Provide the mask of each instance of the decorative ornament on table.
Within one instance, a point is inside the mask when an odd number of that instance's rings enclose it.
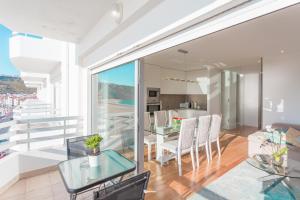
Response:
[[[90,148],[91,152],[89,156],[89,164],[91,167],[95,167],[99,166],[99,159],[98,155],[100,154],[100,143],[103,139],[100,135],[96,134],[89,137],[85,140],[85,145],[89,150]]]
[[[273,159],[272,162],[273,164],[278,166],[282,166],[284,162],[284,159],[288,152],[288,149],[286,143],[286,133],[283,131],[279,129],[274,129],[270,126],[266,126],[267,133],[266,131],[265,137],[266,139],[262,145],[262,147],[271,147],[271,154]]]

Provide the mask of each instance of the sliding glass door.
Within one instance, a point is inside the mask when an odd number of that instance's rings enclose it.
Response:
[[[128,158],[137,160],[136,152],[138,144],[137,140],[138,134],[137,126],[138,112],[138,85],[137,81],[138,71],[138,62],[134,61],[96,73],[92,75],[92,129],[93,133],[98,133],[105,138],[101,144],[102,151],[104,149],[112,149],[116,150]]]

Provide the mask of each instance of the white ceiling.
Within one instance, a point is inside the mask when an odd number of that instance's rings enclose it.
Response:
[[[261,64],[257,61],[262,57],[280,55],[282,49],[285,53],[300,52],[300,28],[299,24],[300,14],[300,4],[268,15],[236,26],[192,41],[149,56],[145,57],[145,63],[153,64],[158,66],[180,70],[189,71],[200,69],[207,69],[207,67],[217,67],[221,68],[240,67],[256,68]],[[179,48],[189,51],[184,58],[184,55],[177,52]]]
[[[111,9],[116,0],[0,0],[0,23],[8,27],[13,31],[29,33],[35,34],[50,38],[53,38],[66,41],[75,42],[79,41],[97,22],[107,11]],[[36,32],[32,32],[33,29]]]

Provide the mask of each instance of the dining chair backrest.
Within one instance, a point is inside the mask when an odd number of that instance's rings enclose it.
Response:
[[[178,142],[178,148],[179,150],[183,150],[191,148],[193,146],[194,136],[196,125],[197,121],[196,118],[190,118],[188,119],[184,119],[182,120],[180,130]]]
[[[168,113],[168,121],[170,128],[172,126],[172,122],[174,117],[179,117],[179,113],[177,111],[173,110],[169,110]]]
[[[128,179],[99,191],[95,192],[94,193],[94,199],[97,200],[140,200],[144,199],[145,195],[145,191],[147,188],[148,183],[150,175],[150,171],[148,171]]]
[[[214,114],[213,116],[212,114],[211,120],[211,124],[209,137],[211,141],[217,139],[219,136],[221,128],[221,124],[222,118],[220,115]]]
[[[150,133],[151,125],[151,121],[150,112],[145,112],[144,115],[144,129],[145,131],[146,129],[145,134]]]
[[[68,160],[70,159],[87,156],[90,152],[91,154],[91,150],[87,149],[85,145],[85,141],[90,135],[88,136],[83,136],[79,137],[71,138],[66,139],[67,147],[67,156]]]
[[[209,138],[210,129],[211,121],[211,116],[209,115],[205,116],[200,116],[198,121],[198,125],[196,137],[196,144],[203,144],[207,142]]]
[[[155,111],[154,114],[154,126],[157,127],[166,126],[167,124],[167,116],[166,111]]]

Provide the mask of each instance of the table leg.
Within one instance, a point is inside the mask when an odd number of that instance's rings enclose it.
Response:
[[[162,155],[162,151],[161,144],[164,143],[164,136],[157,134],[156,136],[157,138],[156,143],[157,141],[156,146],[156,160],[160,162],[161,160]]]
[[[76,200],[77,194],[72,194],[74,193],[70,194],[70,200]]]

